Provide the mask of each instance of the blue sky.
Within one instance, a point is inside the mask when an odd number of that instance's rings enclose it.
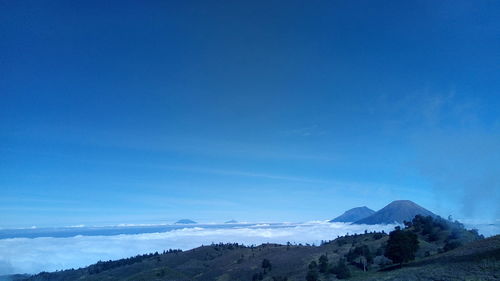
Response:
[[[410,199],[446,217],[500,219],[500,113],[499,73],[500,45],[499,1],[214,1],[86,1],[77,3],[65,1],[0,1],[0,227],[89,224],[171,222],[184,217],[200,221],[298,221],[332,218],[350,207],[366,205],[376,210],[395,199]]]

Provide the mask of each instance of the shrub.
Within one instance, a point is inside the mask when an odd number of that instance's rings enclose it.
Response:
[[[306,279],[308,281],[318,281],[319,279],[319,275],[317,271],[315,270],[310,270],[307,272]]]
[[[462,245],[463,244],[458,241],[447,241],[443,248],[444,252],[452,250]]]

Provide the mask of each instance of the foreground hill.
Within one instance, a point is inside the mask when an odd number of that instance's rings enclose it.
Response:
[[[391,281],[434,280],[500,280],[500,235],[486,239],[472,242],[443,254],[421,259],[420,261],[412,263],[405,267],[396,270],[379,272],[372,274],[367,274],[358,278],[353,278],[353,280],[360,280],[375,281],[382,280]]]
[[[266,244],[258,246],[245,246],[237,244],[215,244],[186,251],[170,250],[161,254],[157,253],[144,255],[116,261],[100,262],[85,268],[49,273],[42,273],[29,277],[26,281],[113,280],[135,281],[200,280],[230,281],[245,280],[286,281],[301,280],[318,281],[337,280],[337,277],[359,280],[496,280],[500,274],[500,236],[483,239],[474,231],[465,230],[461,224],[437,218],[417,216],[411,222],[407,223],[404,231],[417,235],[420,247],[415,254],[416,260],[401,267],[392,265],[384,255],[384,250],[389,238],[386,233],[369,233],[340,237],[332,241],[325,242],[318,246],[308,245],[288,245]],[[343,264],[343,271],[338,270]]]
[[[355,222],[365,218],[375,213],[375,211],[365,206],[361,207],[359,207],[353,208],[345,212],[341,215],[329,221],[332,222]]]
[[[355,221],[355,224],[367,224],[371,225],[376,224],[386,224],[399,223],[401,224],[405,221],[410,221],[417,215],[436,217],[436,215],[428,210],[409,200],[398,200],[392,202],[380,210],[369,216],[365,218]]]

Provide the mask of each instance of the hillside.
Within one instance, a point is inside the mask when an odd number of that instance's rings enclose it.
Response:
[[[363,219],[375,213],[375,211],[365,206],[361,207],[358,207],[348,210],[341,215],[329,221],[332,222],[355,222],[359,220]]]
[[[382,280],[390,281],[433,280],[500,280],[500,235],[486,239],[472,242],[443,254],[425,258],[417,262],[412,263],[407,266],[397,270],[380,272],[364,275],[357,278],[353,278],[353,280],[377,281]]]
[[[383,224],[402,223],[405,221],[409,221],[417,215],[428,216],[435,217],[436,215],[428,210],[409,200],[398,200],[392,202],[380,210],[369,216],[365,218],[355,221],[355,224],[367,224],[371,225],[376,224]]]
[[[213,280],[222,281],[243,280],[252,281],[256,280],[279,281],[306,280],[306,276],[313,270],[317,278],[312,280],[336,280],[335,276],[339,277],[338,264],[343,264],[353,280],[495,280],[495,276],[500,276],[500,235],[482,240],[475,231],[466,231],[460,223],[420,216],[407,224],[405,230],[417,234],[420,247],[416,254],[416,260],[400,268],[391,266],[389,260],[383,256],[388,237],[386,233],[369,233],[341,237],[318,246],[306,245],[288,245],[266,244],[258,246],[245,246],[237,244],[215,244],[186,251],[172,250],[114,261],[102,262],[81,269],[39,274],[26,279],[26,281],[113,280],[155,280],[159,281],[176,280]]]

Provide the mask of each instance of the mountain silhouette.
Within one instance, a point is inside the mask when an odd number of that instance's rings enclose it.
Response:
[[[179,220],[175,223],[178,224],[194,224],[198,223],[194,221],[189,219],[183,219]]]
[[[380,210],[369,216],[365,218],[355,221],[355,224],[382,224],[403,223],[403,221],[410,221],[417,215],[429,216],[436,217],[436,215],[430,211],[409,200],[398,200],[392,202]]]
[[[358,207],[348,210],[341,215],[329,221],[332,222],[355,222],[359,220],[363,219],[375,213],[375,211],[365,206],[361,207]]]

